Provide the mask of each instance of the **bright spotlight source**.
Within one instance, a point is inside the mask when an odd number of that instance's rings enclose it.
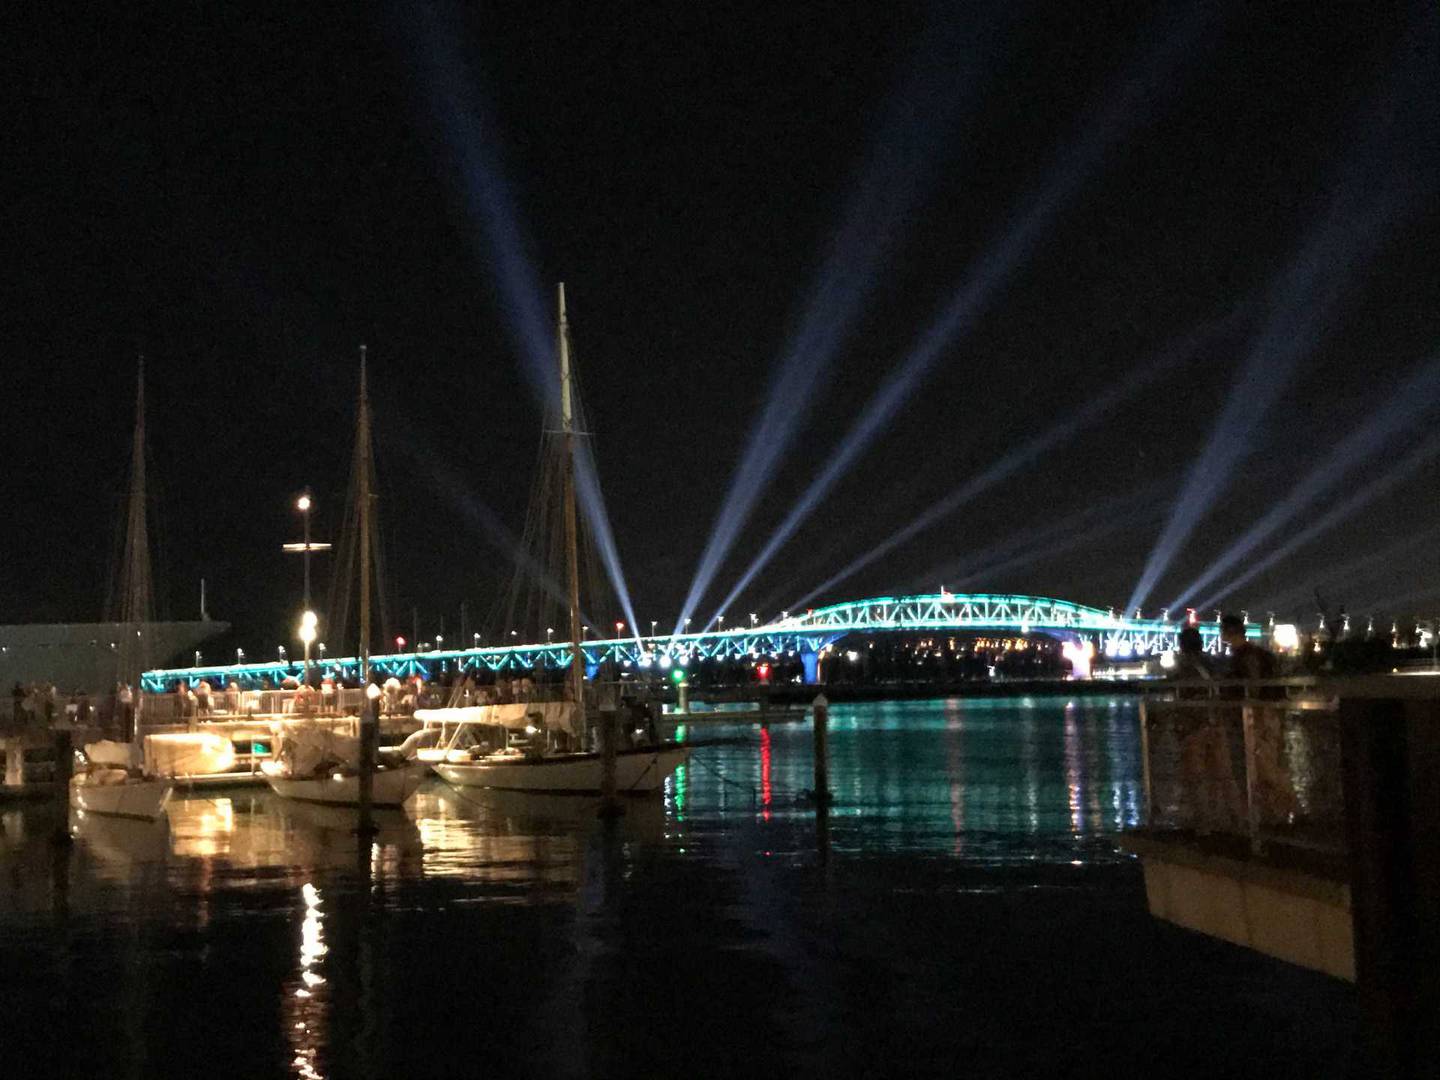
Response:
[[[1299,650],[1300,640],[1298,629],[1294,624],[1276,624],[1272,634],[1272,641],[1276,649],[1285,652],[1293,652]]]
[[[673,661],[669,654],[662,654],[659,659],[659,666],[663,669],[669,669],[672,665]]]
[[[296,507],[301,512],[307,512],[311,507],[312,503],[309,495],[305,494],[300,496],[297,500]]]
[[[377,700],[382,694],[382,687],[374,682],[367,684],[365,691],[366,698],[372,701]]]
[[[318,624],[318,615],[312,610],[308,610],[303,613],[301,621],[301,625],[314,629]]]

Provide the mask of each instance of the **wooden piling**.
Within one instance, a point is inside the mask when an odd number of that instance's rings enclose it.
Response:
[[[1407,1078],[1433,1075],[1440,1044],[1440,935],[1435,918],[1440,902],[1440,794],[1433,777],[1440,764],[1440,701],[1402,700],[1391,686],[1384,686],[1385,698],[1341,695],[1340,709],[1344,797],[1351,875],[1351,890],[1356,979],[1362,1024],[1362,1057],[1356,1075]]]
[[[618,817],[623,811],[618,799],[616,778],[617,766],[617,743],[618,739],[617,712],[613,701],[608,699],[602,702],[599,711],[601,767],[601,800],[598,812],[602,818]]]
[[[373,789],[378,733],[377,700],[367,694],[362,699],[359,722],[359,771],[358,793],[359,801],[357,831],[363,836],[369,836],[376,831],[373,819]]]
[[[828,699],[822,694],[816,697],[812,704],[813,730],[813,797],[817,808],[824,808],[830,803],[833,797],[828,785]]]
[[[56,843],[67,844],[72,840],[69,827],[70,783],[73,773],[73,748],[72,731],[67,727],[53,729],[54,775],[58,816],[53,838]]]

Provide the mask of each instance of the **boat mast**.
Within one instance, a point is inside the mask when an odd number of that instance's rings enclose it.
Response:
[[[370,602],[371,572],[371,437],[366,364],[366,346],[360,345],[360,389],[357,424],[358,506],[360,581],[360,626],[359,655],[362,693],[358,726],[359,742],[358,813],[357,834],[362,854],[368,852],[368,838],[374,831],[372,811],[376,745],[378,741],[378,700],[371,696],[370,674],[371,620]],[[368,857],[362,857],[363,864],[368,868]]]
[[[360,625],[359,656],[362,687],[368,686],[370,677],[371,619],[371,493],[370,489],[371,447],[370,417],[368,400],[366,346],[360,345],[360,388],[357,437],[358,489],[360,588]]]
[[[579,580],[578,535],[574,474],[575,434],[574,430],[572,374],[570,364],[569,331],[564,282],[558,284],[558,349],[560,381],[561,427],[563,439],[563,506],[569,590],[569,622],[571,653],[568,689],[570,699],[583,709],[584,661],[581,639]]]
[[[119,615],[122,628],[118,678],[138,692],[140,677],[146,666],[148,642],[143,635],[150,630],[152,588],[148,547],[144,366],[142,356],[138,365],[135,427],[133,436],[130,484],[127,511],[127,527],[122,569]],[[140,739],[138,719],[129,734],[132,741]]]

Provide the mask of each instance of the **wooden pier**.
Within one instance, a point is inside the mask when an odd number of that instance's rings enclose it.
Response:
[[[1141,714],[1146,806],[1145,825],[1124,837],[1123,846],[1143,860],[1148,907],[1155,917],[1356,983],[1363,1022],[1361,1076],[1430,1077],[1440,1056],[1440,783],[1440,678],[1394,676],[1297,684],[1293,681],[1167,688],[1146,698]]]

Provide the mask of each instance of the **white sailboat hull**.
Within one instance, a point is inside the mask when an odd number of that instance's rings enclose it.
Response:
[[[598,793],[601,788],[601,759],[597,753],[559,755],[537,759],[484,759],[468,762],[435,762],[432,767],[447,782],[456,787],[477,787],[503,790],[575,794]],[[616,757],[616,789],[620,794],[653,792],[661,788],[666,778],[688,759],[689,747],[667,747],[621,751]]]
[[[273,792],[282,797],[326,805],[359,807],[359,776],[353,775],[333,774],[315,778],[290,778],[266,772],[266,779]],[[400,807],[415,792],[429,771],[424,764],[416,763],[401,767],[378,770],[373,774],[372,803],[374,807]]]
[[[159,818],[172,794],[173,785],[169,780],[129,779],[119,783],[107,784],[89,783],[84,775],[77,775],[71,778],[69,793],[71,806],[83,813],[148,820]]]

